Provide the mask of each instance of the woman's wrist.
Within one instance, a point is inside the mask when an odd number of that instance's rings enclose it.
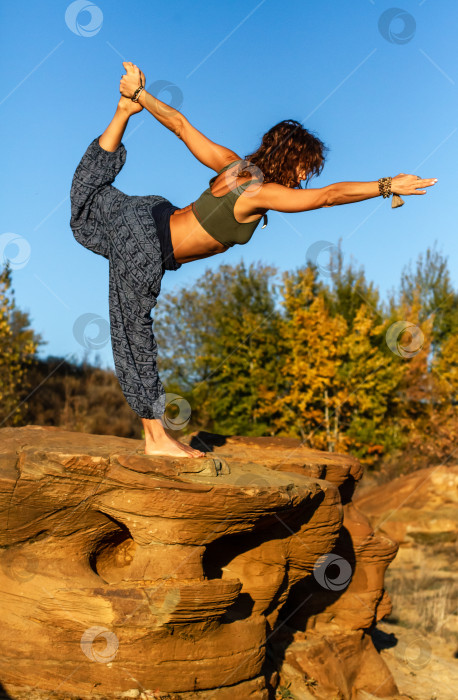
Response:
[[[391,187],[392,181],[392,177],[383,177],[378,180],[379,192],[380,196],[383,196],[383,198],[388,198],[392,193]]]
[[[179,129],[180,121],[182,116],[180,112],[173,107],[161,101],[149,93],[145,89],[140,92],[138,99],[138,103],[148,111],[162,124],[175,133],[177,133],[177,129]]]
[[[146,88],[145,88],[139,93],[137,102],[143,107],[145,107],[145,100],[147,93],[148,95]]]
[[[118,106],[114,116],[110,123],[103,133],[99,138],[99,144],[104,150],[112,152],[116,150],[120,144],[128,122],[129,116],[123,109]]]
[[[140,85],[135,91],[131,97],[131,101],[135,103],[138,103],[140,94],[145,90],[143,89],[145,89],[143,85]]]
[[[116,115],[120,118],[126,120],[127,122],[132,113],[130,110],[130,107],[128,103],[118,103],[116,111]]]

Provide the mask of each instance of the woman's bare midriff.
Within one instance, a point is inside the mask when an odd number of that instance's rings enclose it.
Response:
[[[218,254],[226,251],[229,247],[222,244],[212,237],[200,224],[192,211],[192,204],[184,208],[176,210],[170,217],[170,225],[171,239],[175,260],[179,263],[184,263]]]
[[[175,260],[179,263],[184,263],[225,252],[229,247],[214,239],[201,225],[192,210],[192,203],[184,208],[176,210],[170,217],[170,225],[171,239]],[[251,222],[258,219],[262,214],[252,212],[255,208],[254,200],[241,194],[235,203],[234,214],[236,220],[242,223]],[[225,178],[223,173],[213,182],[212,193],[217,197],[223,196],[235,182],[238,185],[250,179],[249,177]],[[259,185],[248,186],[246,191],[251,192],[259,191]]]

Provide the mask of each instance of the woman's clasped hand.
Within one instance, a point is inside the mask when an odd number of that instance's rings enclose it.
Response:
[[[131,62],[123,62],[123,66],[127,73],[121,77],[119,90],[121,94],[121,97],[118,104],[118,107],[126,110],[131,114],[139,112],[144,108],[137,102],[132,101],[133,96],[138,87],[145,86],[145,75],[136,65]]]

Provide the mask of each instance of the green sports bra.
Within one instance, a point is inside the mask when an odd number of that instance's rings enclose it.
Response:
[[[261,219],[264,218],[263,229],[267,224],[267,215],[265,214],[255,221],[241,223],[236,220],[234,214],[235,203],[247,186],[258,179],[253,178],[230,191],[224,195],[217,197],[212,194],[211,186],[218,175],[226,170],[236,162],[242,162],[241,158],[228,164],[209,180],[209,186],[192,205],[192,211],[203,228],[216,240],[224,245],[231,247],[235,244],[246,244],[252,236]]]

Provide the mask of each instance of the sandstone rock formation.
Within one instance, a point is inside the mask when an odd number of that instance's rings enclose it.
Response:
[[[0,604],[2,612],[0,679],[8,697],[22,699],[178,698],[184,700],[268,700],[277,696],[301,698],[357,699],[399,697],[394,681],[373,645],[367,630],[391,608],[383,586],[384,572],[398,547],[388,536],[375,535],[364,515],[352,505],[353,490],[362,473],[358,461],[348,456],[307,450],[293,439],[227,437],[201,433],[187,440],[210,453],[206,459],[176,459],[143,455],[141,441],[64,431],[56,428],[30,426],[0,429]]]
[[[457,554],[458,536],[458,465],[448,462],[417,471],[356,494],[356,503],[368,516],[373,527],[379,532],[395,538],[400,544],[398,555],[389,570],[386,581],[394,602],[393,615],[376,631],[385,635],[385,643],[380,652],[388,664],[403,691],[417,700],[430,700],[435,697],[441,700],[455,700],[458,694],[458,612],[457,608],[458,586]]]
[[[370,490],[358,497],[358,502],[368,515],[374,527],[385,532],[396,539],[399,543],[408,544],[416,543],[420,544],[437,541],[454,541],[456,537],[458,516],[458,466],[454,464],[440,464],[436,466],[419,470],[407,475],[404,475]]]

